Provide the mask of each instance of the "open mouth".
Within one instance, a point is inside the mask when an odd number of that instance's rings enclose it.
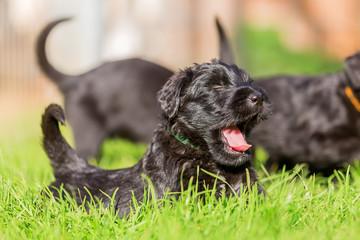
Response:
[[[226,147],[227,145],[227,150],[233,153],[235,153],[239,154],[243,153],[251,147],[253,146],[249,144],[248,144],[245,139],[245,135],[247,131],[247,126],[250,121],[247,121],[247,122],[240,124],[230,126],[222,128],[222,133],[224,138],[223,140]]]

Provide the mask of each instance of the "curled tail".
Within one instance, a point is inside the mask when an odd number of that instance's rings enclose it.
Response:
[[[37,50],[36,48],[38,62],[41,69],[45,74],[48,77],[54,81],[59,87],[61,91],[64,91],[71,81],[77,78],[77,76],[72,76],[64,74],[55,69],[49,62],[47,58],[45,49],[46,45],[46,41],[49,34],[54,27],[58,24],[62,22],[70,20],[70,18],[63,18],[65,19],[60,19],[52,22],[47,25],[42,31],[39,36],[37,42]]]
[[[230,42],[218,18],[216,18],[216,22],[217,30],[219,35],[220,49],[219,48],[220,54],[220,60],[228,64],[233,64],[235,63],[235,59],[233,53]]]
[[[65,120],[64,113],[62,109],[59,105],[54,104],[50,104],[46,109],[42,117],[42,121],[41,126],[43,134],[43,146],[47,154],[50,159],[56,178],[63,176],[71,172],[81,171],[89,166],[86,161],[78,157],[75,152],[68,144],[61,134],[58,124],[59,121],[63,125],[65,125]]]

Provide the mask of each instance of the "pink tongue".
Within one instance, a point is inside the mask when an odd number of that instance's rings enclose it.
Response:
[[[252,145],[247,144],[247,143],[244,138],[244,137],[241,132],[236,126],[232,126],[232,127],[222,129],[222,131],[230,147],[234,150],[243,152],[250,148]]]

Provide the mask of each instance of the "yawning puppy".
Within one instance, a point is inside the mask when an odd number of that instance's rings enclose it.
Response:
[[[250,166],[250,157],[247,149],[252,146],[248,143],[251,129],[261,120],[267,117],[270,111],[270,106],[267,96],[261,88],[251,85],[252,80],[248,74],[234,65],[230,66],[216,60],[210,63],[196,65],[174,74],[158,93],[158,100],[162,113],[161,123],[155,131],[151,142],[146,152],[140,161],[131,168],[115,170],[105,170],[89,165],[86,160],[79,158],[73,150],[62,137],[58,127],[58,121],[63,124],[65,120],[62,109],[56,105],[50,105],[46,110],[42,120],[43,140],[44,148],[52,162],[56,179],[51,185],[50,189],[58,196],[57,188],[63,185],[65,190],[75,193],[78,203],[89,199],[89,193],[96,199],[100,199],[106,206],[112,202],[105,194],[111,196],[115,195],[115,208],[121,217],[129,211],[129,204],[133,195],[139,200],[143,199],[144,189],[143,180],[140,174],[145,174],[152,182],[157,196],[161,198],[166,191],[175,192],[181,192],[181,180],[184,186],[188,186],[191,178],[199,179],[198,191],[203,191],[206,187],[213,188],[216,179],[204,171],[215,174],[230,184],[238,195],[242,187],[253,186],[257,179],[255,170]],[[223,190],[227,196],[233,191],[225,184],[221,182],[215,186],[219,193]],[[262,188],[258,185],[258,191],[263,192]],[[247,183],[247,171],[250,175]]]

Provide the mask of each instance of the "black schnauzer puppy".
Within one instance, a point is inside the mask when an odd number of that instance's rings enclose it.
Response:
[[[251,129],[261,120],[266,118],[270,112],[270,104],[266,95],[262,89],[251,85],[252,80],[248,74],[234,65],[230,66],[216,60],[212,62],[194,66],[174,74],[158,93],[158,99],[162,112],[161,122],[155,131],[151,142],[146,152],[140,161],[131,168],[115,170],[105,170],[89,165],[87,161],[77,156],[73,149],[69,146],[61,135],[58,126],[58,121],[63,124],[65,120],[62,110],[58,105],[50,105],[46,110],[42,118],[43,144],[48,156],[51,160],[56,179],[50,187],[55,196],[59,196],[56,188],[63,186],[65,190],[75,192],[78,203],[89,199],[88,192],[95,198],[102,200],[105,206],[111,203],[109,198],[104,195],[115,196],[115,207],[119,212],[119,217],[128,213],[132,194],[139,200],[143,199],[144,185],[141,175],[145,174],[152,182],[157,196],[162,197],[166,191],[175,192],[181,192],[181,180],[186,187],[193,177],[199,181],[199,191],[214,187],[215,177],[208,175],[205,171],[215,174],[228,183],[236,193],[240,195],[240,189],[252,186],[257,182],[256,171],[251,167],[248,149],[252,146],[247,143]],[[232,191],[225,183],[218,181],[216,188],[218,192],[224,191],[226,195],[230,195]],[[263,192],[262,187],[258,186],[258,192]]]
[[[96,157],[103,140],[108,137],[122,137],[137,142],[150,142],[152,136],[152,132],[156,127],[158,123],[158,117],[160,110],[156,103],[156,94],[169,78],[172,76],[173,72],[163,67],[151,62],[136,58],[104,63],[98,67],[86,73],[76,76],[65,75],[57,70],[49,63],[45,51],[46,39],[51,30],[58,24],[69,19],[61,19],[48,24],[43,30],[38,38],[37,47],[37,52],[39,65],[43,72],[58,85],[59,89],[63,93],[65,102],[65,112],[69,122],[73,130],[76,149],[79,156],[86,159],[90,157]]]
[[[320,172],[326,175],[330,175],[334,169],[342,168],[346,164],[360,159],[360,52],[345,59],[345,71],[334,74],[316,76],[294,75],[260,79],[255,83],[264,88],[273,102],[274,108],[272,117],[258,126],[253,133],[254,144],[265,148],[270,157],[266,165],[268,169],[275,165],[280,168],[285,164],[289,169],[300,163],[308,163],[311,172]],[[229,42],[222,26],[218,23],[221,45],[222,61],[233,64],[234,60]]]
[[[314,76],[297,75],[291,76],[282,76],[264,79],[256,82],[267,91],[274,104],[274,114],[269,120],[260,125],[253,133],[255,144],[264,147],[269,153],[270,157],[267,163],[267,169],[275,164],[278,168],[286,165],[289,169],[300,163],[307,163],[311,172],[320,172],[327,176],[337,169],[344,167],[344,165],[360,159],[360,52],[345,59],[345,71],[333,74]]]

